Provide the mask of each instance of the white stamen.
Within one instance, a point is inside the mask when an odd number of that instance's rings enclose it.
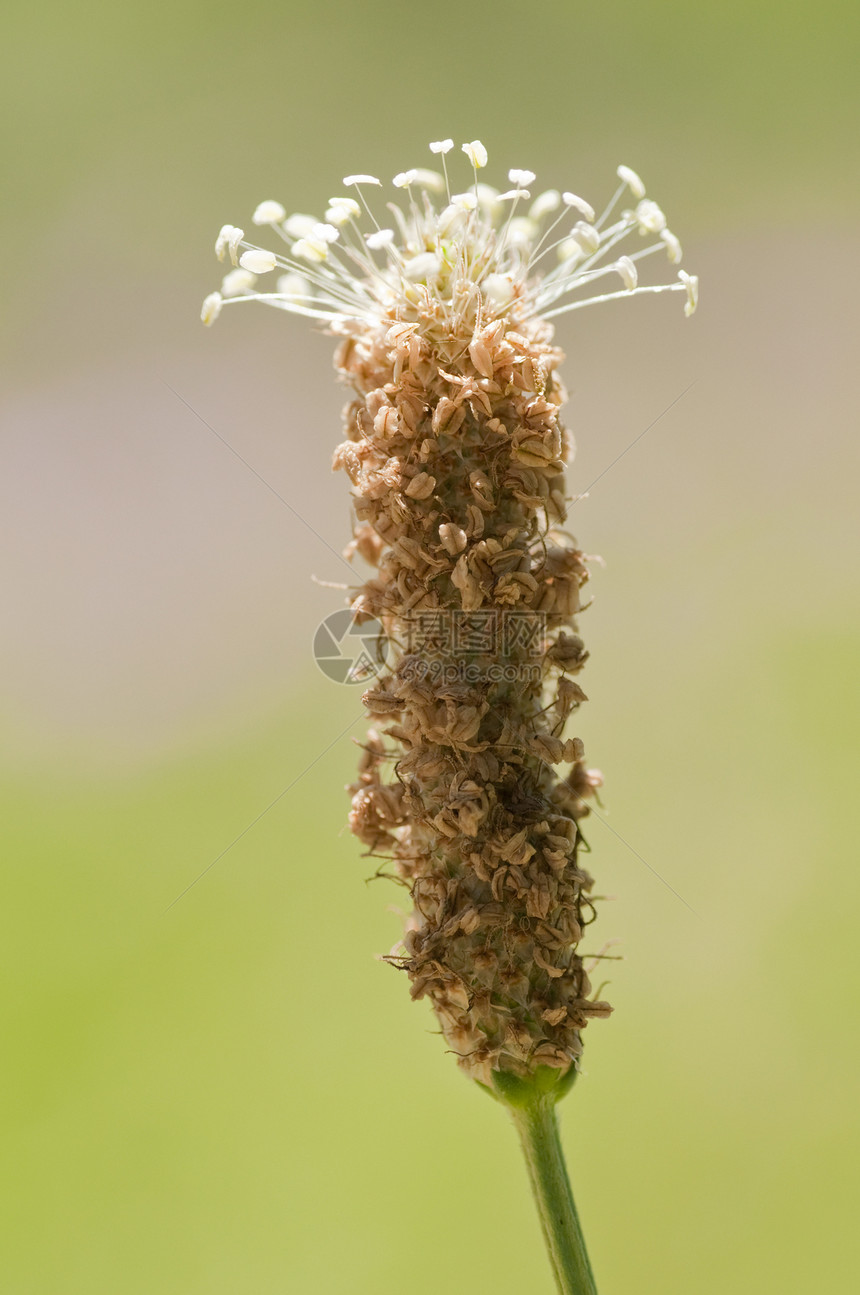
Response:
[[[481,169],[487,165],[488,157],[487,150],[480,140],[475,140],[462,144],[462,151],[466,154],[475,169]]]
[[[635,198],[640,199],[644,197],[646,192],[645,187],[641,179],[635,171],[628,167],[622,165],[617,168],[616,173],[623,183],[626,184]]]
[[[242,295],[252,291],[257,281],[257,276],[247,269],[237,268],[232,270],[223,278],[221,292],[224,298]]]
[[[591,253],[595,252],[600,246],[600,233],[591,225],[579,220],[571,232],[570,237],[581,245],[584,251]]]
[[[327,243],[334,243],[339,239],[340,235],[339,230],[331,224],[321,223],[315,223],[310,235],[313,239],[320,240]]]
[[[430,142],[429,149],[435,154],[445,155],[454,147],[454,143],[453,139],[447,139],[440,141]]]
[[[290,272],[279,277],[276,282],[277,293],[287,296],[294,296],[298,297],[309,296],[311,292],[310,282],[304,276],[294,272]]]
[[[446,188],[446,181],[444,181],[444,176],[440,175],[438,171],[427,171],[427,167],[416,167],[416,172],[414,172],[414,183],[422,185],[422,188],[429,189],[433,189],[433,193],[443,193]]]
[[[417,255],[406,261],[401,269],[405,278],[412,282],[419,282],[423,281],[429,284],[437,280],[441,272],[441,262],[435,254],[430,252],[425,252]]]
[[[565,191],[562,195],[562,200],[566,205],[579,211],[585,218],[588,222],[593,224],[595,219],[595,212],[592,206],[584,200],[573,193]]]
[[[627,167],[618,168],[620,186],[597,222],[592,205],[572,192],[549,189],[532,200],[529,188],[535,173],[513,167],[508,173],[512,188],[503,194],[474,175],[467,191],[451,196],[447,178],[432,170],[413,168],[394,175],[394,188],[408,191],[406,204],[388,203],[394,229],[381,229],[362,192],[330,198],[324,219],[299,212],[286,216],[282,204],[267,199],[254,210],[254,224],[272,226],[288,243],[283,256],[245,242],[242,229],[225,224],[214,247],[221,261],[229,254],[233,267],[223,278],[220,291],[205,298],[203,322],[213,323],[226,301],[257,300],[290,312],[326,321],[337,331],[354,333],[357,324],[375,327],[394,317],[410,330],[426,318],[480,334],[481,319],[492,320],[509,313],[514,328],[531,318],[546,319],[589,305],[632,295],[677,291],[685,293],[687,316],[697,308],[698,279],[682,272],[673,283],[640,286],[638,270],[645,259],[662,250],[674,265],[681,260],[681,246],[658,204],[646,198],[641,178]],[[487,164],[487,151],[480,140],[461,146],[476,172]],[[649,236],[639,251],[619,256],[622,243],[636,231]],[[596,282],[610,275],[620,275],[622,291],[595,293]],[[380,185],[378,178],[360,173],[344,178],[347,186]],[[443,167],[454,141],[443,139],[430,145]],[[276,269],[277,290],[261,290],[256,277]],[[617,214],[626,191],[634,196],[629,209]],[[296,274],[291,267],[302,261],[309,263],[306,274]],[[371,232],[365,236],[358,221],[368,215]],[[568,220],[577,222],[565,238],[563,231]],[[555,268],[547,264],[555,253],[559,259]]]
[[[218,317],[221,311],[223,298],[219,292],[213,292],[206,297],[202,304],[201,315],[201,319],[204,325],[211,326]]]
[[[390,246],[394,239],[394,231],[391,229],[380,229],[366,236],[366,242],[369,248],[373,250],[378,250],[385,247]]]
[[[445,182],[443,176],[437,172],[423,168],[416,168],[414,172],[415,176],[415,182],[425,188],[440,193],[445,191]]]
[[[529,215],[533,220],[538,221],[548,214],[558,209],[561,202],[561,196],[557,190],[548,190],[537,196],[529,210]]]
[[[485,295],[498,307],[506,306],[514,298],[515,292],[510,275],[492,274],[485,278],[481,285]]]
[[[286,210],[278,201],[267,200],[260,203],[257,207],[252,218],[254,224],[259,225],[279,223],[286,218]]]
[[[507,238],[512,246],[526,247],[538,236],[538,228],[529,217],[519,217],[511,220],[508,226]]]
[[[342,197],[329,199],[330,205],[325,213],[325,219],[332,224],[338,226],[346,224],[352,219],[359,217],[362,209],[359,204],[350,198]]]
[[[311,263],[323,263],[328,257],[328,245],[326,241],[310,237],[305,237],[296,241],[293,247],[294,255]]]
[[[463,222],[466,214],[463,208],[452,203],[442,210],[437,219],[436,226],[439,236],[444,238]]]
[[[668,228],[661,231],[660,238],[666,247],[668,260],[674,264],[680,263],[682,256],[682,248],[679,240]]]
[[[582,259],[585,254],[581,244],[571,237],[559,243],[558,252],[558,257],[560,262],[566,262],[570,261],[575,262]]]
[[[638,273],[635,265],[631,259],[627,256],[621,256],[613,267],[620,275],[628,291],[632,291],[638,286]]]
[[[687,298],[684,309],[685,316],[690,317],[696,310],[698,303],[698,277],[689,274],[684,271],[679,271],[679,278],[686,288]]]
[[[660,233],[666,226],[666,218],[660,207],[654,202],[648,199],[639,202],[635,212],[635,217],[642,235]]]
[[[238,247],[244,236],[244,230],[229,224],[222,227],[215,244],[215,252],[219,262],[224,260],[225,252],[229,251],[230,258],[234,266],[238,264]]]
[[[285,232],[293,238],[303,238],[311,235],[318,222],[316,217],[302,213],[294,213],[289,216],[284,223]]]
[[[269,272],[274,269],[277,263],[277,257],[272,253],[264,249],[252,248],[242,253],[239,263],[242,268],[256,274],[261,274]]]
[[[492,223],[494,215],[497,211],[500,198],[499,191],[492,186],[479,182],[474,188],[481,211]]]

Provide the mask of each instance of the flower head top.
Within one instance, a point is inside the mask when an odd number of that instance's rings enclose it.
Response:
[[[288,216],[279,201],[265,200],[254,211],[253,224],[269,228],[279,241],[279,251],[270,251],[246,240],[243,230],[229,224],[222,228],[214,249],[222,261],[228,254],[234,268],[203,304],[202,322],[212,324],[225,303],[252,300],[328,322],[336,332],[393,319],[420,324],[423,333],[441,338],[468,333],[502,316],[509,322],[528,316],[547,319],[602,301],[639,294],[673,291],[685,293],[685,314],[691,315],[697,304],[698,280],[681,270],[675,283],[640,285],[639,262],[660,252],[674,265],[681,261],[681,247],[658,204],[646,196],[641,178],[627,166],[618,167],[619,186],[599,218],[590,204],[573,193],[551,189],[532,195],[534,172],[515,168],[508,172],[509,189],[502,191],[480,181],[477,173],[487,165],[487,151],[479,139],[461,145],[472,172],[464,189],[453,193],[445,155],[454,147],[451,139],[430,143],[430,151],[441,160],[443,171],[416,168],[398,173],[392,180],[399,201],[385,203],[390,226],[377,219],[365,191],[383,186],[374,175],[356,174],[343,178],[345,193],[331,198],[323,220],[299,213]],[[270,289],[259,278],[280,270]]]

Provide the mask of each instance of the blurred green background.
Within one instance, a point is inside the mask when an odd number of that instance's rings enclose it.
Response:
[[[9,1295],[364,1295],[381,1290],[543,1292],[551,1285],[516,1143],[500,1109],[462,1079],[402,977],[373,958],[397,939],[399,892],[377,881],[342,825],[361,721],[358,692],[328,683],[309,658],[314,627],[342,596],[310,580],[341,580],[340,562],[204,425],[204,419],[338,551],[349,533],[345,481],[327,476],[343,396],[330,375],[330,343],[296,320],[260,310],[230,311],[210,333],[198,325],[199,300],[220,281],[211,243],[224,220],[244,224],[261,198],[317,211],[345,173],[425,164],[430,138],[484,139],[491,182],[515,165],[600,202],[620,161],[640,170],[702,278],[702,308],[688,324],[673,297],[575,314],[559,328],[579,452],[571,484],[581,491],[692,382],[692,388],[575,508],[574,527],[584,547],[605,557],[582,628],[592,652],[581,733],[607,780],[606,823],[591,823],[592,867],[606,895],[595,939],[618,939],[625,961],[608,964],[615,1017],[588,1029],[584,1075],[563,1109],[563,1133],[602,1295],[855,1292],[860,1285],[857,1239],[857,694],[856,394],[858,18],[857,4],[510,3],[221,4],[19,5],[6,14],[3,86],[4,281],[2,749],[3,1291]]]

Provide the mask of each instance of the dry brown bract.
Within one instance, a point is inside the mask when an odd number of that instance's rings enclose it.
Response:
[[[581,742],[562,738],[563,723],[586,696],[572,678],[588,657],[573,622],[587,574],[584,556],[565,532],[564,466],[571,443],[558,418],[564,394],[555,371],[561,357],[546,323],[515,312],[484,327],[476,317],[460,339],[438,326],[430,294],[413,322],[392,319],[356,330],[343,342],[335,363],[358,397],[345,410],[347,438],[333,459],[351,477],[357,522],[350,554],[357,552],[377,568],[352,601],[362,615],[378,617],[396,647],[387,672],[364,695],[365,706],[382,728],[370,730],[354,792],[350,827],[375,855],[389,856],[411,893],[414,907],[401,948],[388,959],[409,974],[414,998],[429,997],[451,1048],[468,1074],[487,1083],[492,1068],[527,1074],[541,1063],[566,1071],[581,1053],[580,1033],[590,1017],[608,1015],[610,1006],[594,999],[577,947],[594,910],[587,896],[593,880],[578,863],[579,825],[600,775],[585,768]],[[450,641],[414,651],[414,625],[438,612],[443,636],[458,615],[512,611],[529,614],[541,631],[541,643],[504,643],[454,650]],[[574,765],[564,778],[553,767],[563,761]]]

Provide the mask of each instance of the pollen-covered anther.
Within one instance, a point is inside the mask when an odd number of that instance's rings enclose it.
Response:
[[[699,287],[699,283],[698,276],[691,275],[682,270],[679,273],[679,278],[686,288],[687,298],[684,309],[685,316],[689,317],[694,313],[698,305]]]
[[[329,199],[329,206],[325,213],[326,221],[338,226],[345,224],[351,219],[355,219],[361,216],[362,210],[360,204],[350,197],[334,197]]]
[[[408,188],[416,182],[418,175],[416,168],[405,172],[401,172],[394,176],[392,182],[393,186],[397,188]]]
[[[630,190],[634,197],[638,199],[644,198],[646,191],[645,186],[638,174],[630,168],[624,165],[620,165],[617,169],[617,174],[619,178]]]
[[[580,212],[588,223],[593,224],[595,217],[595,212],[593,207],[583,199],[571,192],[567,191],[560,195],[565,205],[574,209]]]
[[[481,286],[484,293],[494,306],[501,307],[508,305],[514,299],[515,293],[513,281],[510,275],[493,274],[486,277],[483,281]]]
[[[346,187],[357,186],[364,184],[368,185],[381,186],[381,180],[371,175],[365,174],[353,174],[343,178],[342,182]]]
[[[265,200],[258,205],[253,215],[252,220],[255,225],[276,224],[283,221],[287,215],[286,210],[279,202],[272,200]]]
[[[663,212],[656,202],[646,199],[638,203],[635,213],[635,218],[642,235],[659,233],[666,228],[666,218]]]
[[[430,151],[436,154],[445,156],[454,146],[454,140],[449,138],[444,140],[431,142],[429,145]]]
[[[368,247],[372,250],[378,250],[390,246],[394,241],[394,231],[391,229],[380,229],[366,236],[366,242]]]
[[[236,268],[227,273],[222,280],[221,293],[226,298],[247,294],[253,290],[257,281],[257,275],[246,269]]]
[[[306,297],[310,294],[311,286],[309,280],[299,273],[289,272],[277,278],[276,285],[277,292],[283,296]]]
[[[508,175],[509,181],[518,188],[527,188],[536,178],[536,174],[529,170],[515,169],[509,169]]]
[[[598,250],[601,241],[599,232],[592,225],[582,221],[578,221],[571,232],[570,238],[582,248],[586,253],[592,253]]]
[[[429,284],[435,281],[441,272],[441,263],[439,258],[435,253],[428,252],[417,255],[404,262],[400,270],[405,278],[413,282],[423,281]]]
[[[488,159],[488,154],[486,148],[480,140],[475,140],[462,144],[462,149],[475,169],[481,169],[487,165]]]
[[[668,259],[671,263],[678,264],[682,259],[682,248],[679,240],[669,229],[665,228],[660,232],[660,238],[667,250],[667,255]]]
[[[539,194],[529,209],[529,217],[537,222],[558,209],[561,204],[561,196],[558,190],[551,189]]]
[[[636,266],[629,256],[622,256],[615,262],[613,267],[620,275],[628,291],[632,291],[637,287],[638,281],[638,274]]]
[[[263,274],[275,269],[277,262],[277,257],[272,253],[263,249],[251,248],[244,251],[239,259],[239,265],[244,269],[256,275]]]
[[[223,299],[221,293],[217,292],[212,292],[204,299],[201,310],[201,320],[206,326],[211,326],[219,316],[222,306]]]
[[[244,230],[229,224],[222,227],[216,240],[215,249],[216,255],[219,261],[224,261],[225,252],[229,252],[230,258],[234,266],[238,264],[238,248],[244,237]]]
[[[310,236],[319,222],[316,217],[303,213],[293,213],[284,221],[284,230],[291,237],[297,239]]]

